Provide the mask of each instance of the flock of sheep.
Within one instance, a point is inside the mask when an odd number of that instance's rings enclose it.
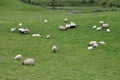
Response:
[[[88,44],[88,50],[91,50],[98,47],[98,45],[103,45],[106,43],[103,41],[98,41],[100,42],[94,41],[90,41]],[[98,28],[96,25],[92,27],[93,29],[100,30],[103,28],[105,28],[107,32],[110,32],[109,25],[109,24],[103,22],[105,21],[99,21],[100,26]],[[70,24],[67,23],[67,24],[63,26],[64,25],[60,26],[59,25],[59,30],[63,30],[72,29],[76,27],[77,25],[73,22],[68,23]],[[25,59],[22,63],[24,65],[34,65],[35,64],[35,60],[31,58],[29,58]],[[20,23],[19,24],[19,25],[21,28],[18,28],[18,32],[22,33],[23,34],[27,34],[31,31],[30,30],[26,28],[22,28],[22,26],[24,24]],[[57,46],[55,45],[54,44],[51,48],[52,52],[55,53],[56,53],[57,49]],[[21,60],[22,56],[23,55],[19,54],[15,56],[14,59],[17,60]],[[32,37],[41,37],[41,34],[32,34]],[[11,28],[11,32],[15,32],[16,30],[16,28]],[[68,21],[68,19],[66,18],[64,18],[64,22],[69,22]],[[48,24],[48,20],[44,20],[45,25],[47,22]],[[49,39],[50,37],[50,35],[48,35],[45,37]]]

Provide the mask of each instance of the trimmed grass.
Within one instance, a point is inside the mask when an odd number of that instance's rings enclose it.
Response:
[[[120,59],[120,51],[119,46],[120,42],[120,36],[119,38],[120,33],[119,28],[120,30],[120,22],[119,24],[120,19],[119,16],[120,16],[119,12],[105,12],[99,13],[77,14],[70,14],[66,13],[63,11],[50,11],[50,10],[32,6],[25,4],[19,3],[20,8],[20,9],[16,7],[15,6],[19,5],[17,4],[12,7],[0,7],[0,20],[2,21],[0,24],[0,66],[0,79],[3,80],[58,80],[118,80],[120,79],[119,74],[120,76],[120,67],[119,63]],[[98,21],[101,21],[99,20],[103,20],[106,22],[110,24],[111,33],[107,33],[103,31],[97,31],[92,29],[93,24],[94,25],[98,25]],[[67,17],[70,21],[74,22],[78,25],[77,28],[65,31],[60,31],[59,32],[58,27],[65,24],[63,21],[64,17]],[[31,33],[26,35],[20,34],[17,32],[11,33],[10,30],[13,27],[19,28],[18,23],[19,25],[19,21],[23,23],[23,27],[28,28],[30,29]],[[102,46],[100,46],[97,48],[91,51],[87,50],[88,44],[90,40],[98,40],[96,41],[102,40],[106,42],[106,45]],[[34,58],[36,62],[34,66],[24,66],[21,64],[24,59],[29,57]],[[55,55],[51,51],[51,46],[55,43],[58,47],[58,51]],[[18,61],[16,61],[12,58],[17,54],[22,54],[23,56],[22,60]],[[42,38],[35,38],[31,37],[32,33],[40,33],[42,34]],[[46,39],[45,36],[48,34],[52,35],[50,39]],[[48,23],[46,24],[42,23],[44,19],[48,19]],[[13,2],[9,1],[11,0],[6,0],[12,3],[18,3],[16,0],[12,0]]]

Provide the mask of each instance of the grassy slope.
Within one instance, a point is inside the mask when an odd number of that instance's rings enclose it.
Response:
[[[2,23],[0,23],[0,57],[0,79],[3,80],[58,80],[118,80],[120,79],[119,74],[120,76],[120,67],[119,63],[120,59],[120,51],[119,47],[120,41],[119,35],[120,33],[119,29],[120,23],[119,24],[120,19],[119,16],[120,16],[119,12],[98,13],[90,14],[69,14],[64,12],[45,10],[42,8],[32,6],[20,3],[15,0],[1,0],[0,4],[3,2],[1,7],[0,5],[0,21],[1,19]],[[76,29],[65,31],[59,31],[58,28],[59,25],[64,24],[63,19],[64,17],[68,17],[71,21],[75,22],[79,25]],[[91,29],[92,26],[96,24],[100,20],[104,20],[104,21],[109,23],[110,25],[111,32],[109,33],[102,32],[96,31]],[[27,35],[23,35],[16,33],[18,32],[12,33],[10,32],[10,28],[14,27],[18,28],[18,24],[19,22],[23,22],[24,27],[30,29],[31,33]],[[87,51],[87,45],[90,40],[104,40],[106,43],[106,45],[98,47],[98,48],[91,51]],[[36,61],[36,65],[34,66],[22,66],[21,63],[24,59],[29,57],[33,57]],[[58,51],[56,54],[52,54],[50,49],[53,44],[56,44],[58,47]],[[14,61],[13,58],[16,54],[22,54],[24,58],[20,61]],[[40,33],[44,36],[41,38],[32,38],[31,35],[33,33]],[[51,34],[51,39],[49,40],[45,39],[46,34]],[[49,20],[48,24],[43,24],[43,19],[47,19]],[[2,1],[7,1],[10,6],[7,5]]]

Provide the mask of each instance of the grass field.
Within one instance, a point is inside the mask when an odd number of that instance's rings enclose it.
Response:
[[[120,64],[120,30],[120,12],[108,12],[80,14],[69,14],[64,11],[54,11],[36,6],[29,5],[21,3],[15,0],[1,0],[0,3],[0,43],[0,80],[120,80],[120,67],[119,62]],[[106,22],[110,24],[111,33],[107,33],[103,31],[97,31],[92,29],[93,24],[94,25],[98,25],[98,21],[101,21],[99,20],[103,20]],[[76,23],[77,24],[77,28],[68,30],[66,31],[62,31],[58,30],[58,26],[66,24],[62,21],[66,17],[71,21]],[[23,27],[26,28],[30,29],[30,34],[22,35],[24,34],[20,34],[17,32],[13,32],[15,33],[10,32],[10,29],[14,27],[19,28],[18,23],[22,22],[23,23]],[[88,44],[90,40],[95,40],[99,41],[102,40],[106,42],[105,46],[100,46],[97,48],[93,50],[87,50]],[[28,57],[36,59],[35,60],[35,66],[24,66],[23,67],[22,62],[25,58],[30,58]],[[58,48],[58,50],[56,54],[51,53],[51,46],[53,45],[56,44]],[[22,60],[18,61],[16,61],[13,59],[16,54],[22,54],[23,56]],[[43,37],[39,38],[33,38],[31,35],[34,33],[41,33]],[[44,37],[48,34],[52,35],[50,39],[47,39]],[[48,19],[48,23],[44,25],[43,21],[44,19]]]

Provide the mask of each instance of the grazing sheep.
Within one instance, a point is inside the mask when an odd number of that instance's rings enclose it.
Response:
[[[68,18],[64,18],[64,22],[68,22]]]
[[[54,45],[52,47],[52,52],[55,53],[56,53],[57,49],[57,47],[58,46]]]
[[[32,34],[32,37],[41,37],[41,34]]]
[[[24,65],[34,65],[35,64],[35,60],[31,58],[29,58],[25,59],[22,63]]]
[[[22,27],[24,25],[21,23],[19,23],[19,26]]]
[[[11,32],[15,32],[16,30],[16,28],[11,28]]]
[[[46,38],[49,39],[50,37],[50,35],[47,35]]]
[[[20,60],[22,57],[22,55],[20,54],[17,55],[13,58],[16,60]]]
[[[93,48],[93,46],[89,46],[88,49],[88,50],[92,50]]]
[[[65,25],[66,29],[70,29],[71,24],[67,24]]]
[[[108,32],[110,32],[110,29],[105,30]]]
[[[48,20],[44,20],[44,23],[48,23]]]
[[[104,41],[99,41],[98,43],[102,45],[106,44],[105,43]]]
[[[59,26],[59,29],[62,30],[66,30],[68,29],[64,26]]]
[[[21,33],[26,34],[30,32],[29,29],[25,28],[27,29],[22,28],[20,28],[17,30]]]
[[[95,25],[91,28],[96,29],[98,27]]]

